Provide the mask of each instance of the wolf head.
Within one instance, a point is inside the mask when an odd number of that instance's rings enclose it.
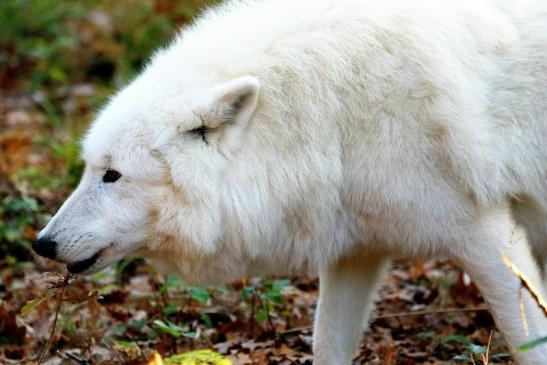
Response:
[[[179,256],[189,250],[198,250],[201,257],[213,251],[220,232],[219,177],[243,140],[246,128],[257,106],[259,91],[259,82],[255,77],[245,76],[222,82],[212,82],[203,79],[190,85],[183,85],[164,77],[158,67],[151,67],[117,95],[95,120],[83,141],[84,174],[78,187],[39,235],[32,248],[39,254],[64,263],[71,272],[89,274],[102,269],[116,260],[131,255],[161,256],[162,262],[168,265],[170,256]]]
[[[344,138],[353,135],[351,130],[341,131],[347,120],[358,118],[341,100],[358,94],[344,87],[332,88],[332,83],[343,83],[351,72],[341,66],[353,67],[340,53],[329,51],[340,43],[336,37],[328,38],[329,48],[321,37],[315,40],[320,47],[311,47],[308,37],[287,37],[286,27],[300,29],[303,25],[296,21],[280,27],[269,6],[264,8],[258,2],[244,11],[239,2],[232,2],[225,8],[208,12],[166,48],[158,51],[140,75],[116,95],[97,117],[83,140],[82,156],[86,166],[80,185],[39,235],[33,247],[37,253],[67,264],[70,271],[90,274],[123,257],[131,255],[152,259],[158,268],[177,272],[189,282],[209,282],[228,281],[246,275],[291,274],[314,269],[320,261],[332,259],[353,241],[346,208],[362,196],[344,192],[342,184],[348,181],[343,168],[344,159],[353,155],[344,149]]]

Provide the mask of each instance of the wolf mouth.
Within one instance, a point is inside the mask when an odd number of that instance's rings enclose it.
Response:
[[[92,266],[96,262],[99,257],[101,252],[98,252],[89,258],[73,263],[67,264],[67,269],[70,273],[75,274],[79,273],[86,270],[87,269]]]

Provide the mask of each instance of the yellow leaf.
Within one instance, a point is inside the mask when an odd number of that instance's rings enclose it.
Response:
[[[173,355],[165,359],[165,364],[178,365],[232,365],[231,360],[227,359],[221,355],[213,351],[208,349],[204,349],[185,353],[181,354]]]
[[[147,365],[164,365],[161,355],[159,353],[155,352],[150,360]]]

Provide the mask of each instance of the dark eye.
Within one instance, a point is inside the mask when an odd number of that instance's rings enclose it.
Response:
[[[104,183],[112,183],[118,180],[121,176],[121,175],[118,171],[111,169],[107,169],[102,179]]]
[[[200,127],[190,130],[189,133],[199,136],[204,142],[207,142],[206,135],[207,131],[208,133],[208,128],[204,125],[200,126]]]

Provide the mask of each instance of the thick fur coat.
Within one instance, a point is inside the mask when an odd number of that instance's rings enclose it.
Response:
[[[54,259],[68,263],[72,270],[93,273],[125,255],[142,255],[196,283],[226,281],[245,276],[319,271],[321,291],[315,330],[316,365],[349,364],[372,306],[375,291],[391,257],[452,257],[478,284],[512,350],[528,340],[547,334],[547,322],[530,296],[524,295],[529,334],[524,329],[519,313],[519,281],[501,261],[503,252],[541,288],[541,272],[547,257],[547,11],[540,1],[510,0],[414,0],[268,0],[260,1],[233,1],[207,12],[164,49],[158,51],[140,75],[113,98],[96,119],[82,143],[86,169],[80,185],[39,237],[55,246]],[[521,365],[547,365],[547,348],[539,347],[529,352],[513,354]],[[109,168],[122,175],[115,180],[104,174]]]

